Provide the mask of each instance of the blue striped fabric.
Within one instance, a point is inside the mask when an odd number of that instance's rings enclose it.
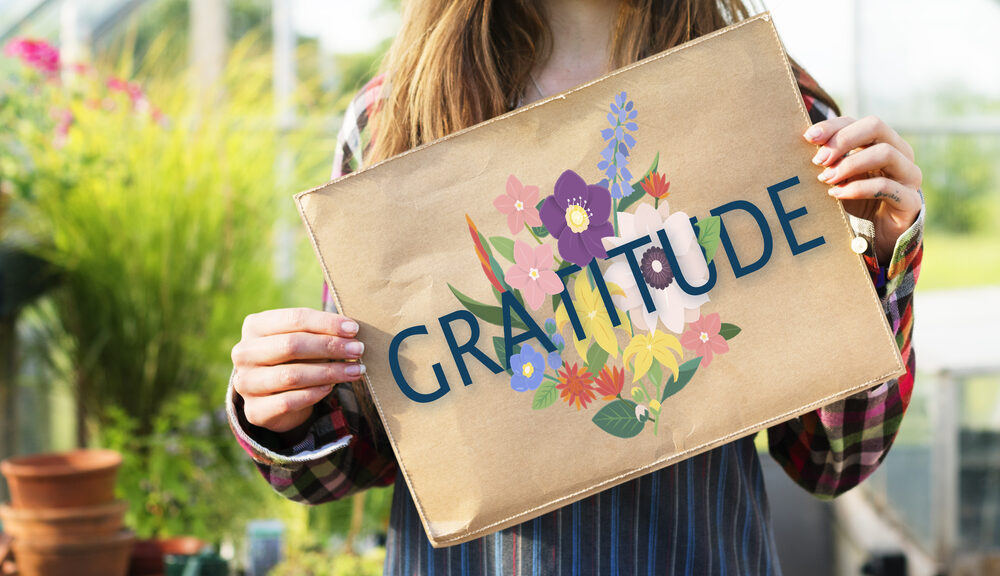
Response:
[[[405,483],[398,477],[392,506],[385,575],[472,575],[579,576],[602,575],[780,575],[759,459],[752,438],[745,438],[611,489],[535,519],[465,544],[439,549],[431,548]]]

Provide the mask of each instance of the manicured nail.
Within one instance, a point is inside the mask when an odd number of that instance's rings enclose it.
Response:
[[[346,333],[351,335],[356,334],[359,330],[359,326],[356,322],[352,321],[346,321],[341,324],[341,330]]]
[[[354,342],[350,342],[345,345],[345,351],[350,355],[355,357],[359,357],[363,354],[364,348],[364,343],[356,341]]]
[[[362,364],[349,364],[345,369],[345,373],[347,376],[356,377],[360,376],[366,372],[366,367]]]
[[[827,182],[835,178],[837,170],[832,168],[827,168],[820,174],[819,174],[818,178],[820,181]]]
[[[818,139],[822,134],[822,129],[817,126],[812,126],[805,132],[804,136],[807,140],[812,141]]]
[[[822,165],[829,158],[831,153],[830,150],[825,147],[821,147],[816,154],[812,160],[815,165]]]

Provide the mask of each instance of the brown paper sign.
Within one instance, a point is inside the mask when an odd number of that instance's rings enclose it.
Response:
[[[514,524],[809,411],[904,373],[902,363],[862,260],[850,250],[852,235],[845,213],[817,179],[810,146],[800,137],[810,123],[771,17],[762,15],[610,74],[604,78],[434,142],[296,197],[339,309],[361,323],[368,384],[431,542],[436,546],[456,544]]]

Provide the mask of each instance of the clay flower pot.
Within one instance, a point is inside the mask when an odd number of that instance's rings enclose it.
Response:
[[[47,454],[11,458],[0,462],[0,471],[7,479],[10,490],[12,507],[17,508],[32,508],[43,509],[96,506],[114,502],[114,488],[117,471],[122,461],[121,454],[110,450],[81,450],[71,452]]]
[[[0,519],[6,532],[18,539],[29,541],[65,542],[117,534],[123,527],[124,516],[127,509],[127,502],[120,501],[110,504],[81,508],[52,508],[48,509],[14,508],[0,504]]]
[[[146,576],[161,575],[165,573],[165,556],[170,555],[197,555],[208,543],[193,537],[173,537],[175,538],[139,540],[135,544],[130,562],[129,576]]]
[[[135,537],[133,533],[128,531],[122,531],[115,535],[73,542],[60,543],[27,541],[19,539],[14,541],[13,546],[19,576],[125,576],[128,568],[128,560]]]

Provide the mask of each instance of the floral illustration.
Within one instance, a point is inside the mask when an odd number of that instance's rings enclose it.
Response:
[[[521,392],[537,389],[544,376],[546,360],[544,355],[535,351],[531,345],[524,345],[519,353],[510,357],[512,373],[510,385],[516,391]]]
[[[494,206],[503,214],[507,215],[507,223],[511,234],[516,234],[521,231],[526,224],[532,227],[537,227],[542,225],[536,205],[538,198],[539,190],[537,186],[524,186],[514,175],[510,175],[507,180],[506,191],[494,200]]]
[[[611,112],[607,115],[610,127],[602,130],[601,135],[607,144],[601,154],[602,158],[597,167],[605,173],[608,189],[613,199],[620,199],[632,192],[629,182],[633,179],[628,167],[628,162],[631,149],[637,143],[631,132],[635,132],[639,128],[635,120],[637,112],[632,101],[628,100],[626,93],[622,92],[616,96],[615,102],[610,105]]]
[[[683,291],[674,280],[674,275],[663,248],[657,245],[647,245],[641,249],[640,269],[655,308],[652,312],[646,309],[637,282],[627,262],[618,261],[611,265],[605,274],[606,280],[622,288],[625,295],[615,298],[615,304],[630,313],[636,328],[646,331],[656,330],[659,323],[675,334],[683,332],[685,322],[697,319],[701,306],[709,301],[708,295],[691,295]],[[680,212],[669,214],[668,202],[662,201],[658,209],[646,204],[640,204],[633,214],[619,213],[619,235],[603,240],[610,250],[644,236],[665,229],[685,278],[693,285],[702,285],[710,277],[707,264],[687,214]]]
[[[576,406],[578,410],[584,408],[595,399],[596,395],[592,374],[585,369],[574,364],[565,366],[558,372],[559,382],[555,388],[560,391],[560,398],[567,402],[570,406]]]
[[[652,170],[641,183],[642,190],[651,197],[657,200],[662,200],[669,196],[670,182],[666,181],[666,176]],[[658,204],[654,204],[656,207]]]
[[[558,249],[562,258],[581,267],[588,265],[594,258],[605,258],[607,255],[601,240],[615,233],[609,220],[612,206],[611,197],[607,189],[596,185],[589,185],[576,173],[570,170],[565,170],[556,182],[553,194],[545,199],[540,212],[541,220],[550,234],[558,240]]]
[[[607,126],[599,131],[604,145],[596,166],[599,172],[585,174],[566,169],[544,188],[551,193],[539,200],[541,185],[523,183],[513,174],[507,177],[504,191],[493,202],[498,218],[484,229],[506,228],[512,236],[488,236],[466,215],[475,255],[497,303],[479,302],[449,284],[457,300],[479,320],[502,328],[504,336],[493,336],[493,348],[500,367],[508,373],[511,390],[531,393],[531,408],[537,412],[559,405],[592,412],[590,420],[603,432],[622,439],[636,437],[645,430],[658,435],[665,403],[691,383],[699,369],[707,368],[730,349],[730,341],[741,332],[738,326],[723,322],[720,312],[702,312],[710,303],[708,293],[691,294],[711,282],[713,260],[722,232],[718,215],[695,220],[683,211],[671,212],[667,199],[675,197],[657,152],[642,177],[635,178],[629,168],[639,129],[637,106],[623,91],[611,102]],[[551,316],[532,317],[550,310]]]
[[[517,240],[514,244],[514,265],[507,270],[506,281],[511,287],[521,291],[528,306],[533,310],[539,310],[546,296],[559,294],[563,288],[562,283],[556,273],[552,271],[553,257],[551,245],[545,244],[534,247],[523,241]]]
[[[692,350],[698,355],[702,357],[701,366],[706,367],[711,363],[714,355],[723,354],[729,351],[729,346],[726,338],[720,334],[722,325],[719,314],[715,313],[703,316],[691,323],[689,329],[681,336],[681,343],[685,349]]]

